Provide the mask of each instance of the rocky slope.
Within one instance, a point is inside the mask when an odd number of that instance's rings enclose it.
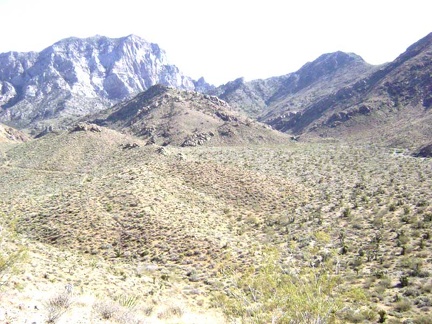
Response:
[[[23,142],[29,140],[29,136],[28,136],[22,132],[11,127],[0,124],[0,142]]]
[[[283,114],[274,109],[265,115],[263,119],[275,128],[285,132],[289,132],[297,134],[313,134],[325,137],[340,137],[351,136],[374,139],[392,145],[415,146],[428,140],[432,131],[431,97],[432,87],[432,33],[410,47],[394,61],[381,67],[365,77],[359,79],[354,83],[339,88],[335,87],[332,92],[316,100],[305,101],[302,110],[292,114]]]
[[[131,133],[155,138],[147,128],[158,129],[159,144],[172,142],[180,146],[185,140],[184,136],[192,136],[199,142],[207,141],[206,136],[196,135],[206,133],[219,133],[219,126],[205,127],[206,123],[215,125],[225,118],[213,119],[216,115],[200,106],[219,106],[226,101],[233,110],[244,112],[251,117],[268,124],[276,130],[304,137],[325,137],[374,139],[392,145],[398,145],[415,148],[427,144],[432,130],[431,48],[432,38],[431,34],[409,48],[393,62],[378,66],[370,66],[360,56],[350,53],[337,52],[322,55],[314,61],[306,64],[296,72],[281,76],[246,82],[243,77],[216,88],[210,85],[202,78],[196,81],[185,76],[174,66],[168,64],[164,51],[157,46],[132,35],[116,39],[99,36],[85,39],[71,38],[63,40],[40,52],[19,53],[13,52],[0,54],[0,122],[19,128],[53,129],[66,126],[87,115],[93,115],[125,100],[125,106],[117,106],[110,112],[121,111],[121,120],[105,121],[117,128],[125,127]],[[129,107],[145,104],[139,108],[149,112],[155,104],[147,102],[140,96],[131,101],[126,101],[155,84],[161,84],[182,90],[193,90],[206,93],[208,97],[193,93],[176,93],[172,88],[168,95],[174,98],[159,98],[157,121],[150,121],[143,112]],[[167,104],[180,109],[193,109],[187,113],[189,118],[181,117],[184,112],[178,112],[173,123]],[[222,142],[240,143],[240,132],[235,140],[225,138]],[[243,142],[257,141],[250,131]],[[166,115],[158,115],[163,110]]]
[[[377,141],[388,145],[415,148],[428,143],[432,129],[431,99],[432,87],[431,73],[432,33],[411,46],[394,61],[380,66],[372,66],[364,62],[362,58],[354,54],[339,52],[322,55],[314,61],[306,64],[296,72],[278,77],[247,82],[241,78],[209,91],[228,102],[233,108],[243,111],[278,130],[306,138],[319,137],[348,138]]]
[[[265,143],[284,142],[288,139],[285,135],[270,129],[267,125],[259,123],[236,112],[224,101],[214,96],[206,95],[192,91],[185,91],[167,87],[162,85],[156,85],[128,101],[123,102],[109,109],[89,118],[92,122],[138,136],[153,144],[189,146],[230,144]]]
[[[160,83],[182,89],[195,89],[194,81],[180,72],[177,67],[168,63],[165,52],[156,44],[150,43],[134,35],[115,39],[99,36],[83,39],[71,37],[58,42],[38,53],[34,52],[24,53],[11,52],[0,54],[0,120],[19,127],[38,126],[49,124],[60,124],[69,119],[95,112],[134,95],[155,84]],[[207,84],[202,79],[200,84]]]
[[[413,155],[416,157],[427,157],[432,158],[432,142],[429,143],[419,148]]]
[[[355,81],[361,76],[370,73],[374,68],[357,55],[350,53],[337,52],[322,55],[314,61],[306,63],[302,68],[295,72],[289,74],[262,80],[255,80],[248,82],[241,78],[207,92],[218,96],[237,109],[245,112],[264,121],[268,121],[276,116],[294,113],[303,110],[306,103],[316,101],[338,89]]]

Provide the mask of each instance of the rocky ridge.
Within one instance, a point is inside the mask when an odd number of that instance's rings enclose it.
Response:
[[[149,43],[134,35],[116,39],[99,36],[85,39],[71,38],[60,41],[39,53],[34,52],[24,53],[11,52],[0,54],[0,121],[14,127],[36,129],[33,134],[43,134],[47,131],[72,125],[83,116],[92,115],[123,101],[127,101],[155,84],[161,84],[178,89],[206,93],[207,98],[194,95],[199,105],[210,98],[218,98],[229,105],[231,113],[235,110],[276,129],[296,136],[302,134],[302,138],[315,137],[345,138],[350,137],[377,139],[391,145],[413,147],[427,144],[432,125],[431,108],[431,34],[410,47],[394,61],[380,66],[371,66],[356,54],[339,52],[324,54],[312,62],[308,62],[296,72],[263,80],[246,81],[240,78],[219,87],[210,86],[202,77],[196,81],[183,75],[176,67],[168,63],[164,52],[155,44]],[[193,143],[204,143],[212,138],[209,132],[193,132],[190,124],[186,133]],[[144,130],[147,126],[131,126],[134,121],[124,125],[127,131],[137,134],[136,129]],[[191,118],[197,130],[210,121]],[[178,106],[179,101],[189,104],[192,97],[169,104]],[[163,132],[157,136],[164,134],[172,137],[169,131]],[[121,123],[116,121],[117,129]]]
[[[370,73],[375,67],[366,63],[361,57],[352,53],[337,52],[322,55],[314,61],[306,63],[302,68],[295,72],[280,76],[266,79],[260,79],[247,82],[243,77],[209,91],[209,93],[216,95],[226,101],[235,108],[261,120],[267,122],[276,116],[287,114],[296,113],[303,110],[306,103],[318,100],[324,96],[346,85],[356,81],[360,76]]]
[[[347,138],[378,141],[386,145],[414,148],[426,144],[430,139],[432,120],[430,109],[432,105],[431,92],[432,33],[411,46],[393,62],[377,66],[368,65],[360,56],[350,53],[337,52],[322,55],[314,61],[306,64],[296,72],[263,80],[255,80],[248,82],[240,78],[210,91],[226,101],[233,107],[248,114],[280,131],[296,135],[303,135],[302,138]]]
[[[144,139],[150,144],[185,146],[194,146],[206,144],[212,145],[219,144],[271,143],[287,141],[287,136],[271,129],[267,125],[259,123],[234,111],[226,102],[215,96],[207,95],[193,91],[185,91],[160,85],[156,85],[139,94],[130,100],[121,103],[107,110],[87,118],[91,122],[135,135]]]

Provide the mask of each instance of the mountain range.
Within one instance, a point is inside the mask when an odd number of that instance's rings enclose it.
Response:
[[[431,75],[432,33],[411,46],[394,61],[378,66],[369,65],[359,56],[353,53],[336,52],[322,55],[312,62],[308,62],[296,72],[274,77],[249,81],[240,78],[217,87],[208,84],[203,78],[195,80],[183,74],[176,66],[169,64],[164,51],[156,44],[150,43],[135,35],[115,39],[99,36],[84,39],[70,38],[62,40],[38,53],[34,52],[23,53],[11,52],[0,54],[0,121],[11,126],[33,130],[33,135],[46,128],[65,128],[85,116],[97,114],[114,106],[123,114],[132,113],[122,123],[118,120],[114,123],[118,129],[122,125],[134,133],[142,133],[155,126],[141,120],[141,129],[137,131],[136,110],[120,106],[129,100],[136,102],[147,96],[140,94],[158,83],[177,90],[177,98],[188,98],[187,103],[199,98],[200,105],[213,105],[218,102],[203,98],[198,93],[214,96],[224,101],[225,107],[268,125],[277,130],[304,138],[332,138],[377,139],[389,145],[412,147],[430,142],[431,127],[432,85]],[[104,124],[109,125],[118,112],[109,118]],[[193,126],[189,125],[187,133],[191,134]],[[196,127],[201,123],[200,118],[196,118]],[[147,107],[156,103],[146,102]],[[195,95],[186,92],[195,91]]]
[[[431,108],[432,82],[431,78],[432,64],[432,33],[411,46],[394,61],[380,66],[369,65],[360,57],[354,54],[339,52],[322,55],[314,61],[304,65],[299,71],[278,77],[247,82],[239,79],[217,88],[212,92],[232,105],[278,130],[298,135],[302,134],[324,137],[358,137],[363,139],[372,136],[393,145],[409,146],[414,143],[430,141],[432,119]]]
[[[168,62],[163,49],[136,36],[113,39],[101,36],[64,39],[40,52],[0,54],[0,322],[30,323],[238,323],[430,323],[432,292],[432,167],[428,157],[432,157],[432,33],[411,46],[394,61],[374,67],[354,53],[326,53],[292,73],[261,80],[238,79],[216,87],[202,79],[192,80]]]

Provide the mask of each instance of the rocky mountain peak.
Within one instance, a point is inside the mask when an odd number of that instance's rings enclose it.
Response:
[[[302,88],[314,82],[323,76],[331,74],[348,67],[361,66],[367,65],[367,63],[359,56],[353,53],[347,53],[339,51],[337,52],[324,54],[322,55],[312,62],[308,62],[295,73],[298,77],[298,87]]]
[[[336,67],[347,64],[353,63],[365,63],[365,62],[362,57],[354,53],[338,51],[335,52],[323,54],[316,59],[312,63],[316,66],[321,64],[325,64],[332,65]]]
[[[203,93],[207,93],[214,90],[216,88],[215,86],[208,83],[204,78],[203,76],[196,81],[194,81],[195,91],[197,91]]]
[[[273,114],[272,110],[277,111],[276,115],[283,114],[289,114],[301,110],[304,104],[303,96],[309,100],[318,98],[358,79],[358,77],[372,69],[373,67],[365,62],[361,57],[353,53],[347,53],[339,51],[338,52],[323,54],[315,60],[307,63],[301,67],[298,71],[281,76],[250,81],[246,81],[242,77],[207,92],[218,96],[226,101],[233,107],[238,110],[245,112],[251,116],[260,118],[259,120],[265,121]]]
[[[128,98],[159,83],[190,91],[195,88],[193,80],[182,74],[176,66],[169,64],[165,52],[157,44],[151,43],[135,35],[118,38],[110,38],[98,35],[87,38],[70,37],[59,41],[39,52],[21,53],[13,52],[0,54],[0,81],[1,89],[0,106],[0,120],[22,127],[41,126],[48,120],[56,123],[65,118],[74,118],[106,108],[120,101]]]

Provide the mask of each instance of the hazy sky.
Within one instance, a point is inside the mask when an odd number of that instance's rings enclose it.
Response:
[[[167,52],[168,60],[179,67],[184,73],[196,79],[203,75],[208,82],[218,85],[242,76],[248,80],[285,74],[296,71],[304,64],[315,59],[322,54],[339,50],[356,53],[372,64],[379,64],[393,60],[410,45],[432,31],[432,0],[426,0],[251,0],[152,0],[118,0],[0,0],[0,52],[15,51],[39,51],[59,40],[70,36],[87,37],[98,34],[110,37],[120,37],[134,34],[159,45]]]

